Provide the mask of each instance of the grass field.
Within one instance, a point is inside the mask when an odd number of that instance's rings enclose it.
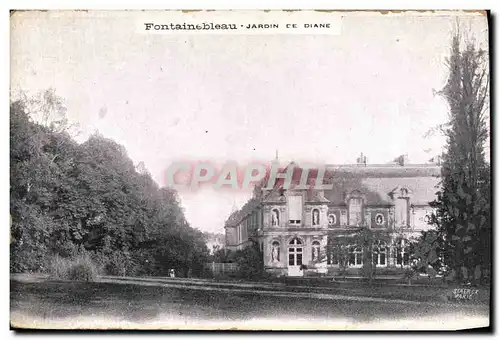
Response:
[[[11,280],[11,324],[17,327],[52,328],[133,328],[178,329],[182,328],[199,329],[259,328],[264,329],[343,329],[347,327],[351,329],[450,329],[488,325],[489,305],[452,305],[444,303],[433,304],[421,303],[396,303],[389,301],[374,301],[301,297],[296,293],[264,294],[252,288],[247,291],[233,291],[229,288],[223,291],[173,287],[151,284],[99,282],[75,282],[39,280],[26,281]]]

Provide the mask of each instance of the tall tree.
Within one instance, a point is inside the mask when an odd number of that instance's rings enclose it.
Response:
[[[447,61],[449,73],[448,81],[440,93],[449,103],[449,125],[444,131],[447,138],[447,144],[443,158],[441,187],[437,194],[438,198],[431,205],[437,209],[432,222],[437,225],[444,264],[451,270],[457,282],[474,278],[478,279],[490,266],[489,254],[490,250],[489,240],[491,236],[490,199],[490,182],[489,165],[485,160],[484,145],[488,138],[488,120],[489,76],[487,52],[476,46],[472,39],[464,38],[458,32],[452,37],[450,56]]]
[[[11,104],[10,121],[10,167],[11,259],[11,270],[17,272],[33,271],[46,273],[55,256],[70,257],[82,252],[89,253],[109,274],[126,275],[165,275],[171,267],[187,274],[200,272],[208,253],[203,234],[190,226],[186,220],[177,192],[171,189],[158,187],[144,166],[137,168],[128,156],[124,147],[111,140],[97,134],[91,136],[86,142],[79,144],[71,137],[62,100],[51,91],[46,91],[35,97],[23,97]]]

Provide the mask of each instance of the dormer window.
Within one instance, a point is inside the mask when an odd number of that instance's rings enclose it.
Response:
[[[362,223],[362,199],[358,197],[354,197],[349,199],[349,225],[352,226],[360,226]]]
[[[289,224],[292,225],[299,225],[301,224],[302,214],[302,196],[296,196],[292,195],[288,197],[288,208]]]
[[[406,198],[398,198],[396,199],[395,210],[396,216],[395,216],[397,224],[401,226],[407,226],[408,224],[408,199]]]
[[[409,225],[409,202],[411,194],[411,190],[405,187],[397,187],[389,194],[394,201],[395,205],[395,222],[397,226],[401,226],[405,227]]]

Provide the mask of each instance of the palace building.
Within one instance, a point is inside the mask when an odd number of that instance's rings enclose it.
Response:
[[[355,165],[325,165],[324,183],[333,184],[333,189],[283,189],[283,179],[278,179],[270,190],[263,182],[254,189],[253,197],[240,209],[232,212],[225,224],[225,236],[226,250],[240,250],[253,244],[258,244],[263,255],[265,270],[279,276],[303,276],[306,271],[333,275],[342,269],[348,273],[359,274],[366,259],[362,242],[354,236],[367,229],[372,232],[371,253],[373,263],[379,272],[393,272],[410,265],[408,239],[430,228],[429,222],[432,210],[428,203],[434,200],[441,168],[436,164],[407,164],[406,158],[398,158],[395,163],[379,165],[366,164],[366,159],[362,155]],[[298,168],[293,171],[293,183],[298,184],[302,170]],[[308,184],[315,178],[315,172],[310,170]],[[338,252],[334,249],[344,249]]]

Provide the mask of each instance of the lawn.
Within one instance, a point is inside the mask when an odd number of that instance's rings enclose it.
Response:
[[[106,277],[101,278],[113,282],[152,282],[176,284],[182,284],[192,286],[204,286],[224,288],[232,287],[237,288],[250,288],[256,290],[271,290],[291,292],[342,294],[350,296],[408,300],[440,303],[450,301],[449,297],[453,297],[454,286],[432,285],[413,284],[410,286],[406,284],[401,284],[393,281],[385,280],[387,282],[375,282],[371,285],[366,282],[358,280],[348,281],[336,281],[332,282],[331,279],[321,278],[288,278],[270,282],[268,281],[251,281],[210,279],[158,278]],[[490,292],[489,287],[469,287],[474,290],[477,289],[477,293],[472,298],[453,302],[472,304],[489,304],[490,296]]]
[[[51,328],[154,328],[169,329],[188,328],[192,329],[237,327],[241,329],[245,328],[312,329],[367,328],[404,328],[449,328],[466,327],[466,322],[485,326],[488,322],[488,306],[467,306],[412,304],[367,301],[331,300],[296,297],[262,295],[253,289],[247,292],[213,291],[122,283],[42,281],[24,282],[11,279],[11,321],[13,326]]]

